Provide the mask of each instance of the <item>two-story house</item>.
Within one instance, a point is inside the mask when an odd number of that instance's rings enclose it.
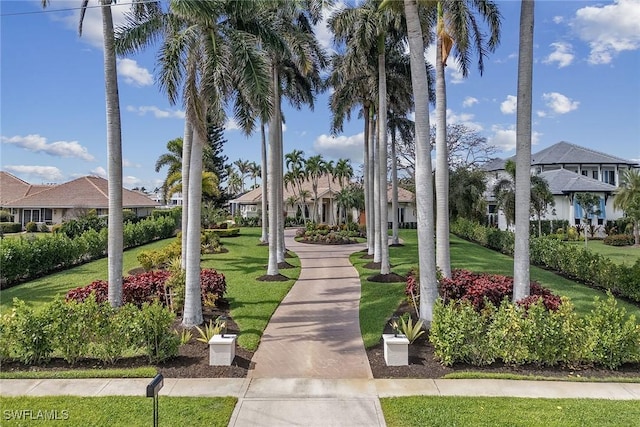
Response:
[[[584,214],[575,197],[576,193],[594,193],[600,197],[600,214],[592,218],[593,224],[602,225],[608,220],[614,220],[623,216],[623,212],[613,208],[614,195],[624,170],[640,167],[639,163],[562,141],[538,152],[532,154],[531,173],[545,178],[554,197],[555,207],[547,212],[543,219],[554,220],[567,220],[571,224],[581,224],[584,220]],[[506,159],[494,159],[482,168],[488,172],[487,193],[489,222],[503,229],[507,228],[506,219],[497,207],[493,194],[493,186],[501,179],[508,176],[505,170]],[[515,157],[509,158],[515,161]]]

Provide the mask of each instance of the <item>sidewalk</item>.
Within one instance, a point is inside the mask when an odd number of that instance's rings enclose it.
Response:
[[[360,290],[358,274],[348,261],[350,253],[363,249],[364,245],[329,246],[299,244],[293,240],[293,231],[287,229],[287,247],[299,256],[302,267],[300,277],[272,316],[253,359],[255,366],[246,379],[183,379],[165,378],[160,396],[233,396],[239,399],[229,424],[234,427],[273,426],[386,426],[378,398],[417,395],[444,396],[490,396],[540,398],[587,398],[621,400],[640,400],[640,384],[622,383],[587,383],[552,381],[410,379],[373,379],[360,333],[359,320],[359,306]],[[45,379],[41,380],[0,380],[0,396],[26,396],[64,395],[91,396],[118,395],[144,396],[149,379],[88,379],[66,380]]]

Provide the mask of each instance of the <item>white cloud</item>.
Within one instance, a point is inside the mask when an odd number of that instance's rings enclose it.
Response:
[[[540,110],[536,112],[537,116],[542,118],[547,116],[547,113],[545,111],[541,110]]]
[[[479,101],[477,98],[468,96],[463,100],[463,107],[470,107],[478,103]]]
[[[478,123],[473,121],[476,115],[469,113],[464,113],[456,114],[452,109],[447,109],[446,114],[446,118],[447,124],[461,124],[474,131],[479,131],[483,130],[482,125]],[[432,126],[435,125],[436,121],[435,111],[431,109],[430,114],[430,123]],[[412,119],[413,121],[415,118],[415,114]]]
[[[47,139],[37,134],[31,134],[26,136],[1,137],[1,143],[12,144],[32,152],[43,153],[56,157],[73,158],[78,158],[87,161],[94,161],[94,156],[89,153],[86,147],[84,147],[76,141],[58,141],[51,143],[47,143]]]
[[[155,118],[163,119],[168,118],[185,119],[185,112],[180,110],[163,110],[155,106],[141,106],[137,107],[131,106],[127,106],[126,110],[130,112],[136,113],[141,116],[143,116],[149,113],[153,114]]]
[[[562,94],[555,92],[545,93],[542,96],[545,101],[547,106],[551,109],[551,111],[557,114],[565,114],[577,109],[579,105],[579,101],[574,101]]]
[[[89,1],[83,21],[83,30],[81,40],[86,42],[99,49],[103,49],[102,20],[101,11],[97,0]],[[59,1],[51,2],[48,9],[72,9],[75,11],[58,19],[59,14],[51,14],[52,19],[61,21],[68,29],[77,33],[80,16],[80,11],[78,8],[79,2],[75,0],[71,1]],[[115,28],[126,23],[125,13],[130,10],[131,2],[123,2],[123,4],[111,4],[114,27]]]
[[[464,82],[465,80],[464,76],[461,70],[454,64],[453,66],[449,66],[444,70],[449,72],[451,77],[450,83],[455,84],[460,84]]]
[[[589,44],[591,51],[588,61],[592,64],[609,64],[617,54],[623,51],[632,51],[640,48],[640,0],[615,0],[612,4],[601,6],[589,6],[579,9],[571,23],[573,28],[581,39]]]
[[[142,180],[134,176],[123,176],[123,186],[126,188],[132,188],[138,186],[142,183]]]
[[[568,66],[572,63],[575,56],[572,52],[572,48],[571,44],[563,42],[556,42],[549,45],[555,50],[544,59],[543,62],[549,64],[557,63],[559,69]]]
[[[153,84],[153,78],[147,69],[139,66],[135,60],[125,58],[117,60],[117,66],[118,74],[121,75],[126,83],[136,86],[148,86]]]
[[[3,169],[11,173],[27,175],[38,178],[46,182],[52,182],[61,181],[64,177],[61,171],[57,167],[49,166],[40,166],[18,165],[3,165]]]
[[[488,144],[494,146],[500,150],[505,151],[510,151],[516,148],[516,131],[515,124],[505,128],[505,127],[498,125],[493,125],[491,129],[493,134],[487,138]],[[534,131],[532,133],[532,145],[537,145],[541,134]]]
[[[314,151],[326,157],[337,159],[342,158],[346,158],[356,163],[362,163],[363,159],[364,133],[363,132],[350,136],[344,136],[344,135],[336,137],[323,134],[317,137],[313,145]]]
[[[516,113],[517,105],[517,97],[512,95],[508,95],[505,101],[503,101],[500,105],[500,109],[503,114],[514,114]]]
[[[229,131],[240,130],[240,127],[236,121],[232,118],[228,118],[224,125],[224,129],[225,131]]]
[[[142,167],[142,165],[138,163],[133,162],[127,159],[123,158],[123,167],[129,167],[138,168]]]
[[[557,24],[560,24],[564,22],[564,17],[560,16],[554,16],[553,18],[553,22]]]
[[[92,175],[98,176],[103,178],[107,179],[107,172],[105,168],[99,166],[94,169],[90,171]]]
[[[337,1],[333,6],[323,6],[322,14],[322,18],[313,29],[321,47],[330,52],[334,52],[333,43],[333,34],[328,26],[328,20],[333,14],[346,7],[345,1]]]

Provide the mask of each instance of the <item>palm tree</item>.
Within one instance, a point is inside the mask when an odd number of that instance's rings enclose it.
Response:
[[[536,216],[538,224],[538,237],[542,236],[542,217],[547,211],[551,207],[555,206],[555,203],[553,195],[550,190],[548,182],[542,177],[538,175],[531,175],[531,212]]]
[[[241,182],[241,192],[245,192],[245,184],[244,186],[245,179],[251,172],[251,163],[247,160],[237,159],[233,164],[237,167],[239,175]]]
[[[493,193],[499,208],[504,213],[507,225],[508,226],[515,222],[516,199],[515,195],[516,191],[515,183],[516,175],[516,165],[512,160],[508,160],[505,165],[505,170],[509,176],[501,179],[494,185]]]
[[[252,189],[258,188],[257,187],[257,178],[261,177],[261,167],[255,162],[251,162],[249,165],[249,177],[254,180],[253,181],[254,183]]]
[[[632,219],[634,229],[635,246],[640,246],[640,172],[636,169],[626,169],[623,173],[620,186],[615,195],[613,206],[614,208],[623,210],[626,216]]]
[[[242,181],[240,176],[237,172],[233,171],[232,173],[228,175],[227,182],[227,193],[234,196],[242,192]]]
[[[585,243],[585,247],[587,246],[588,236],[587,225],[591,225],[592,217],[596,216],[601,214],[600,207],[600,199],[598,195],[593,193],[584,193],[583,192],[575,194],[575,200],[582,210],[583,214],[584,225],[585,225],[584,231]]]
[[[391,111],[388,119],[391,138],[391,160],[392,166],[391,171],[392,179],[392,211],[393,215],[392,222],[392,245],[399,245],[399,219],[398,184],[397,159],[396,150],[398,133],[402,141],[406,141],[413,138],[414,123],[405,116],[397,113],[396,111]]]
[[[517,301],[530,295],[530,265],[529,242],[529,224],[530,212],[529,205],[531,188],[530,183],[532,119],[532,83],[533,61],[534,9],[534,0],[522,0],[521,7],[519,45],[516,133],[516,140],[515,225],[514,270],[513,301]]]
[[[435,180],[436,192],[436,263],[445,278],[451,276],[449,245],[449,167],[448,160],[448,150],[446,134],[446,98],[445,67],[450,52],[453,47],[457,64],[465,78],[468,74],[469,52],[474,47],[478,55],[478,66],[481,75],[483,71],[483,59],[486,54],[495,50],[499,42],[500,32],[500,15],[494,2],[482,0],[459,0],[453,1],[443,0],[437,2],[436,55],[436,158]],[[485,36],[479,27],[474,11],[480,14],[489,27],[490,37],[485,47]]]
[[[108,300],[112,307],[118,307],[122,305],[122,285],[124,237],[123,232],[123,198],[122,155],[121,125],[116,62],[115,39],[111,4],[114,0],[100,0],[102,23],[103,47],[103,59],[104,65],[107,131],[107,144],[108,208]],[[153,1],[147,2],[133,1],[133,12],[138,13],[159,8],[159,2]],[[79,35],[82,36],[83,22],[89,0],[82,0],[80,8]],[[46,9],[50,0],[41,0],[42,7]]]
[[[165,205],[170,195],[168,192],[168,178],[175,173],[180,171],[182,167],[182,158],[183,138],[175,138],[175,139],[168,141],[166,145],[168,152],[161,155],[156,162],[154,171],[159,172],[163,167],[168,166],[167,175],[163,183],[163,198]]]
[[[428,97],[429,91],[424,56],[424,40],[417,0],[403,0],[409,46],[412,85],[415,101],[415,124],[416,168],[415,176],[416,190],[416,204],[418,232],[418,246],[420,297],[420,317],[428,327],[433,319],[433,308],[438,295],[438,287],[435,258],[434,220],[433,203],[434,199],[432,169],[430,151]]]
[[[255,32],[261,36],[272,30],[272,19],[267,10],[258,3],[229,0],[203,1],[173,0],[170,5],[171,13],[162,18],[167,25],[149,25],[149,31],[129,46],[133,50],[138,49],[153,40],[161,31],[166,36],[159,55],[160,69],[159,82],[168,94],[172,103],[178,100],[178,88],[182,86],[187,120],[193,128],[193,139],[190,159],[188,220],[187,225],[186,289],[183,325],[191,326],[202,322],[202,307],[200,293],[200,229],[202,153],[206,136],[207,116],[214,125],[224,123],[225,117],[223,106],[227,100],[235,99],[234,113],[245,132],[250,132],[255,122],[253,112],[264,118],[270,110],[268,68],[265,58],[256,49],[258,37]]]
[[[268,175],[267,160],[267,148],[264,121],[261,121],[261,175],[262,179],[261,192],[261,234],[260,243],[268,243],[268,223],[267,200],[268,197],[267,192],[267,179]]]
[[[313,205],[312,222],[318,222],[318,186],[319,178],[325,174],[326,170],[326,162],[323,160],[321,155],[316,155],[307,159],[305,167],[305,176],[311,183],[314,201]]]
[[[474,221],[480,222],[486,218],[486,204],[484,194],[486,190],[486,181],[485,172],[479,169],[469,169],[461,167],[451,173],[449,194],[450,204],[450,216],[453,218],[465,218]]]
[[[333,179],[338,181],[340,186],[341,190],[345,189],[347,183],[352,179],[353,175],[353,169],[351,165],[349,160],[341,158],[337,162],[334,168],[334,172]],[[341,222],[343,217],[341,210],[341,206],[338,202],[338,222]]]

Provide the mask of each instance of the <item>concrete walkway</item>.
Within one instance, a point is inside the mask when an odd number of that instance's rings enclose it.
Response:
[[[293,239],[293,231],[287,230],[287,247],[299,256],[302,266],[301,275],[270,320],[253,359],[255,366],[246,379],[178,379],[166,378],[160,394],[164,396],[233,396],[239,399],[229,425],[234,427],[259,426],[386,426],[378,398],[417,395],[448,396],[502,396],[538,398],[589,398],[623,400],[640,400],[640,384],[612,383],[583,383],[555,381],[463,380],[425,379],[373,379],[359,329],[359,309],[360,287],[357,273],[347,260],[350,253],[363,249],[364,245],[330,246],[298,244]],[[0,396],[78,395],[83,396],[126,395],[144,396],[149,379],[89,379],[67,380],[46,379],[42,380],[0,380]]]

